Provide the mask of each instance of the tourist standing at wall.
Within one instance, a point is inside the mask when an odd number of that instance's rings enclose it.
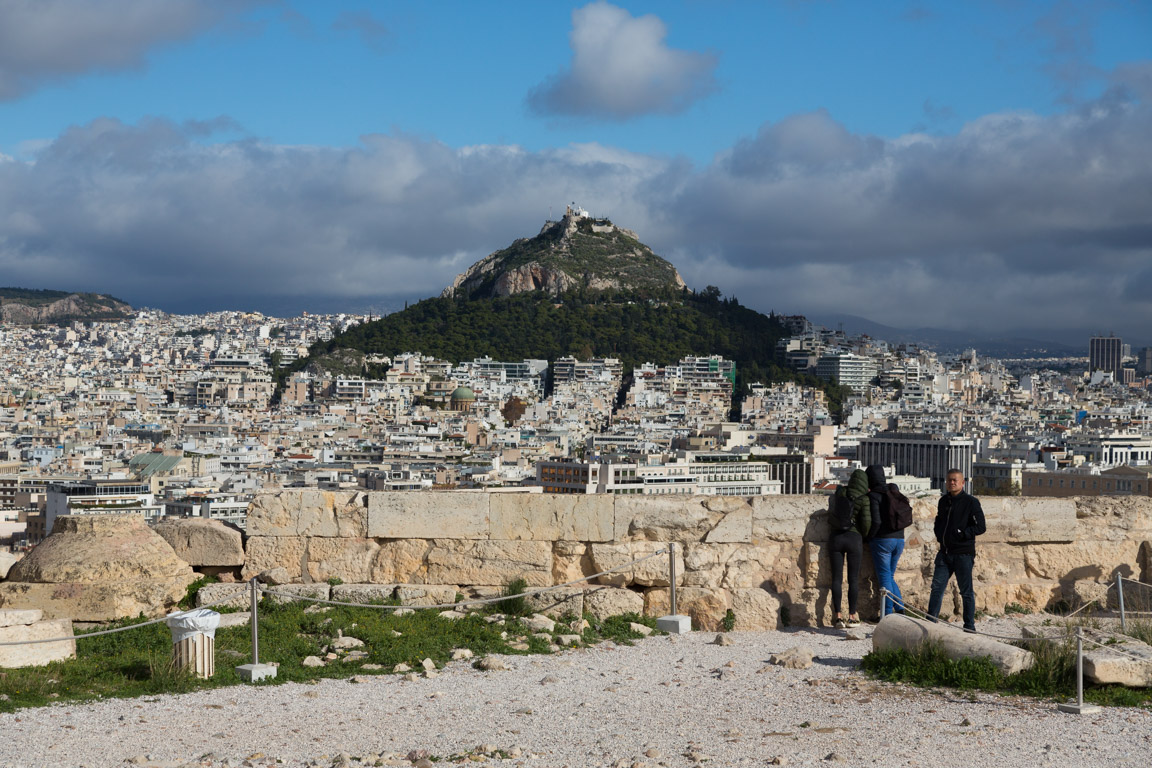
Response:
[[[869,487],[869,496],[874,534],[870,537],[869,547],[878,584],[897,599],[885,598],[881,610],[881,617],[893,612],[904,613],[902,595],[894,577],[896,568],[905,546],[904,530],[893,514],[891,496],[899,493],[898,485],[887,483],[883,467],[879,465],[869,465],[866,470]]]
[[[963,601],[963,624],[965,631],[975,632],[975,597],[972,578],[975,556],[975,537],[986,532],[986,522],[979,500],[964,491],[965,477],[960,469],[950,469],[946,476],[945,494],[938,503],[934,531],[941,548],[936,555],[928,611],[933,620],[938,617],[946,587],[953,573]]]
[[[829,552],[832,574],[832,585],[831,590],[834,615],[834,627],[839,628],[860,626],[857,609],[859,573],[863,547],[871,526],[871,513],[868,495],[868,481],[864,471],[858,469],[852,473],[844,493],[851,505],[850,515],[841,517],[834,513],[829,544]],[[847,561],[848,605],[849,616],[845,623],[841,615],[842,593],[845,560]]]

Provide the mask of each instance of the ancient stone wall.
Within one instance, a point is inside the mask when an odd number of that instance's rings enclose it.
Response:
[[[376,584],[408,594],[431,592],[490,596],[513,579],[522,578],[533,588],[563,583],[612,568],[675,543],[679,610],[693,616],[699,629],[715,629],[731,608],[738,628],[769,628],[781,621],[801,625],[827,624],[830,617],[826,498],[817,496],[724,497],[491,494],[473,492],[373,493],[287,490],[260,494],[250,508],[243,578],[280,566],[300,583]],[[989,531],[979,539],[975,573],[978,609],[1001,614],[1010,603],[1034,610],[1103,595],[1104,585],[1118,575],[1151,580],[1152,498],[1023,499],[986,497],[982,499]],[[640,610],[659,615],[669,610],[668,559],[663,556],[596,580],[584,597],[584,608],[596,612]],[[917,501],[896,578],[910,604],[926,608],[936,543],[932,534],[935,499]],[[861,573],[862,615],[876,617],[879,594],[868,555]],[[955,586],[944,605],[944,614],[960,610]]]

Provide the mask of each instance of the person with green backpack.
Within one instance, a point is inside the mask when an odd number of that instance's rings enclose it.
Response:
[[[838,487],[832,501],[829,517],[830,525],[830,536],[828,544],[832,575],[832,599],[834,614],[834,628],[857,627],[860,623],[857,610],[859,589],[858,582],[864,542],[868,540],[872,519],[868,479],[864,470],[858,468],[852,474],[847,485]],[[848,617],[846,622],[841,615],[844,567],[847,560],[848,604]]]

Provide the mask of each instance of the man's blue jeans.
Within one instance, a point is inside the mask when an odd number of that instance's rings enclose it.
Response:
[[[957,585],[961,594],[963,605],[963,624],[965,629],[974,629],[975,607],[975,597],[972,578],[975,556],[971,554],[946,554],[938,551],[935,561],[928,612],[933,619],[938,617],[941,607],[945,590],[951,576],[955,574]]]
[[[885,598],[881,616],[887,615],[895,610],[903,612],[903,604],[901,591],[894,580],[894,573],[905,546],[905,539],[901,538],[881,538],[870,540],[869,545],[876,575],[879,585],[897,598],[895,603],[892,598]]]

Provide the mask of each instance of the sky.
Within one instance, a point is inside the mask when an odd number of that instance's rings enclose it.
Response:
[[[635,232],[698,290],[712,284],[753,309],[814,317],[849,314],[903,329],[928,327],[1002,334],[1115,334],[1152,344],[1152,1],[1132,0],[917,2],[670,0],[658,2],[185,0],[0,0],[0,285],[108,293],[134,304],[180,313],[232,309],[270,313],[387,311],[438,293],[474,261],[538,230],[572,202]]]

